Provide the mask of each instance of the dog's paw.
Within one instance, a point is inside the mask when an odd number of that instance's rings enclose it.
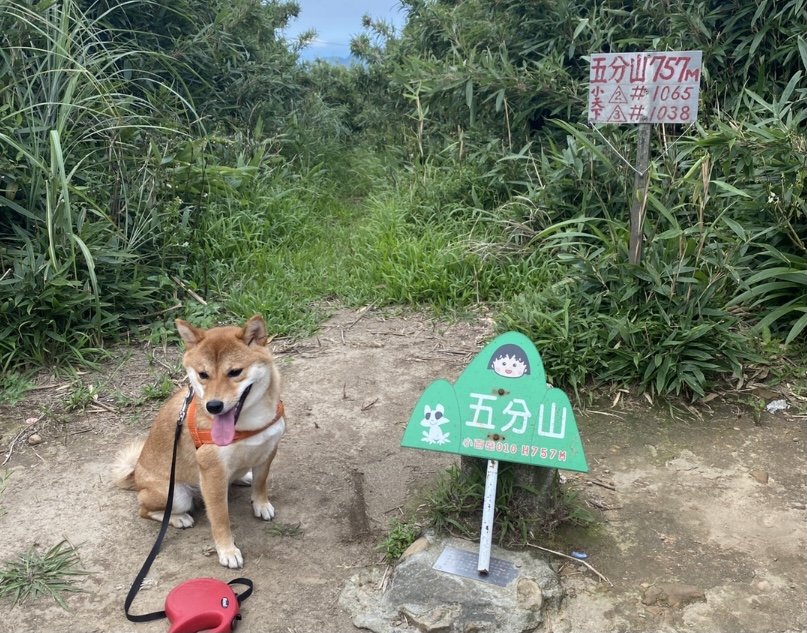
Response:
[[[180,529],[191,528],[194,524],[194,518],[188,513],[172,513],[169,522],[172,526]],[[160,511],[156,511],[148,514],[149,517],[155,521],[162,522],[165,513]]]
[[[268,500],[264,502],[260,503],[253,500],[252,502],[253,512],[255,517],[268,521],[272,520],[275,515],[275,510],[272,504]]]
[[[247,487],[252,485],[253,479],[252,471],[250,470],[243,476],[234,480],[232,485]]]
[[[243,567],[243,557],[239,549],[233,545],[232,547],[222,548],[216,547],[219,559],[220,565],[233,569],[235,569]]]
[[[188,513],[182,513],[180,514],[172,514],[170,520],[171,525],[177,528],[183,529],[192,527],[194,524],[194,520],[192,516]]]

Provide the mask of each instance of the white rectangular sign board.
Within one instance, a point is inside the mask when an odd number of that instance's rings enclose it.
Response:
[[[688,124],[693,123],[697,117],[702,51],[668,52],[596,53],[591,55],[589,88],[588,119],[590,123],[607,123],[620,124],[653,123]]]

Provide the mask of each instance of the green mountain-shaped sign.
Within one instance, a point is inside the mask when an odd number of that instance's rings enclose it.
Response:
[[[445,380],[436,380],[422,394],[409,420],[401,442],[401,446],[584,472],[588,469],[574,414],[565,392],[547,385],[544,368],[538,351],[527,337],[514,331],[495,337],[468,365],[454,385]]]

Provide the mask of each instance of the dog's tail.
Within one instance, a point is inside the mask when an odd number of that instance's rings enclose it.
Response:
[[[130,444],[121,450],[118,454],[112,469],[112,478],[116,486],[126,489],[133,490],[135,486],[134,477],[135,466],[141,452],[144,442],[141,440]]]

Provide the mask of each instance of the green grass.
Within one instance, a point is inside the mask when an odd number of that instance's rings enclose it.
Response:
[[[743,251],[697,250],[697,241],[726,240],[727,229],[720,223],[685,234],[669,210],[658,207],[664,222],[674,227],[647,240],[643,266],[627,266],[623,244],[627,229],[622,222],[605,217],[584,217],[528,228],[535,218],[522,218],[515,236],[514,224],[503,221],[503,208],[488,213],[456,201],[457,191],[447,198],[438,181],[456,176],[451,168],[429,171],[427,183],[414,189],[377,181],[374,194],[348,198],[331,177],[317,170],[291,183],[273,173],[258,182],[245,201],[224,209],[211,207],[200,221],[191,269],[196,288],[209,302],[208,307],[191,306],[202,320],[237,320],[260,312],[274,335],[309,336],[337,305],[408,305],[455,317],[473,312],[481,303],[495,308],[499,328],[523,331],[538,344],[554,382],[580,394],[593,377],[622,386],[635,386],[654,395],[701,397],[720,379],[739,375],[743,364],[757,359],[738,316],[724,307],[733,291]],[[529,205],[507,207],[514,218]],[[566,166],[554,166],[563,174]]]
[[[214,320],[235,320],[259,313],[265,317],[269,331],[275,335],[303,335],[313,332],[327,314],[322,306],[327,299],[346,295],[345,284],[351,272],[346,261],[349,234],[351,209],[332,191],[322,175],[312,171],[306,185],[290,186],[284,178],[270,175],[259,182],[242,204],[235,204],[225,209],[211,207],[201,216],[198,230],[194,233],[189,275],[197,292],[218,309],[204,315],[205,309],[195,305],[187,318],[204,325],[211,325],[198,317],[210,317]]]
[[[175,391],[177,387],[169,374],[165,374],[157,378],[151,383],[144,385],[141,389],[139,394],[133,396],[128,395],[117,389],[112,391],[111,396],[115,403],[120,407],[135,407],[153,401],[164,401]]]
[[[4,471],[0,473],[0,499],[6,490],[7,483],[12,471]],[[5,515],[6,511],[0,503],[0,516]]]
[[[389,531],[383,540],[376,548],[384,554],[385,560],[390,563],[397,561],[411,544],[419,537],[422,531],[421,527],[417,522],[409,521],[400,521],[394,518],[389,525]]]
[[[31,546],[28,550],[5,562],[0,570],[0,599],[9,599],[15,605],[44,596],[49,596],[64,609],[68,608],[62,593],[83,591],[74,584],[78,579],[91,573],[83,569],[76,549],[66,541],[62,541],[44,552],[40,551],[36,545]]]
[[[407,221],[402,199],[391,196],[386,198],[372,200],[363,224],[351,243],[354,263],[353,267],[358,273],[354,279],[354,291],[359,295],[383,304],[403,304],[427,306],[441,312],[466,307],[489,297],[491,269],[470,251],[465,231],[451,223],[446,225]]]
[[[72,384],[70,392],[67,394],[64,405],[65,411],[69,412],[84,411],[95,400],[100,390],[94,385],[87,385],[78,380]]]
[[[415,204],[408,193],[377,182],[375,195],[347,198],[334,183],[315,173],[307,186],[288,187],[284,181],[269,176],[252,193],[255,203],[208,210],[201,219],[190,272],[196,291],[218,310],[189,305],[201,317],[237,320],[258,312],[265,317],[269,330],[276,335],[306,335],[314,332],[335,305],[414,305],[441,313],[462,313],[483,302],[497,301],[538,281],[541,270],[530,261],[481,253],[477,243],[494,238],[474,228],[474,223],[464,219],[418,218],[411,206]]]
[[[300,523],[282,523],[274,521],[266,526],[265,531],[267,535],[275,537],[297,537],[303,535],[303,530]]]
[[[24,373],[10,371],[5,373],[0,373],[0,405],[6,405],[13,406],[20,402],[33,385],[28,375]]]
[[[538,537],[549,537],[561,526],[575,525],[585,529],[594,526],[597,520],[594,514],[587,510],[579,498],[577,491],[570,487],[559,483],[556,475],[548,494],[545,506],[538,516],[523,504],[525,489],[520,490],[514,475],[513,464],[503,463],[499,475],[495,507],[495,526],[494,537],[500,544],[523,545],[532,542]],[[453,466],[441,474],[425,497],[423,511],[431,525],[439,531],[464,538],[478,538],[481,525],[481,514],[485,485],[485,472],[482,468],[463,469]]]
[[[176,386],[169,376],[165,375],[154,383],[145,385],[142,390],[142,394],[144,401],[149,401],[154,400],[161,401],[166,399],[176,390]]]

